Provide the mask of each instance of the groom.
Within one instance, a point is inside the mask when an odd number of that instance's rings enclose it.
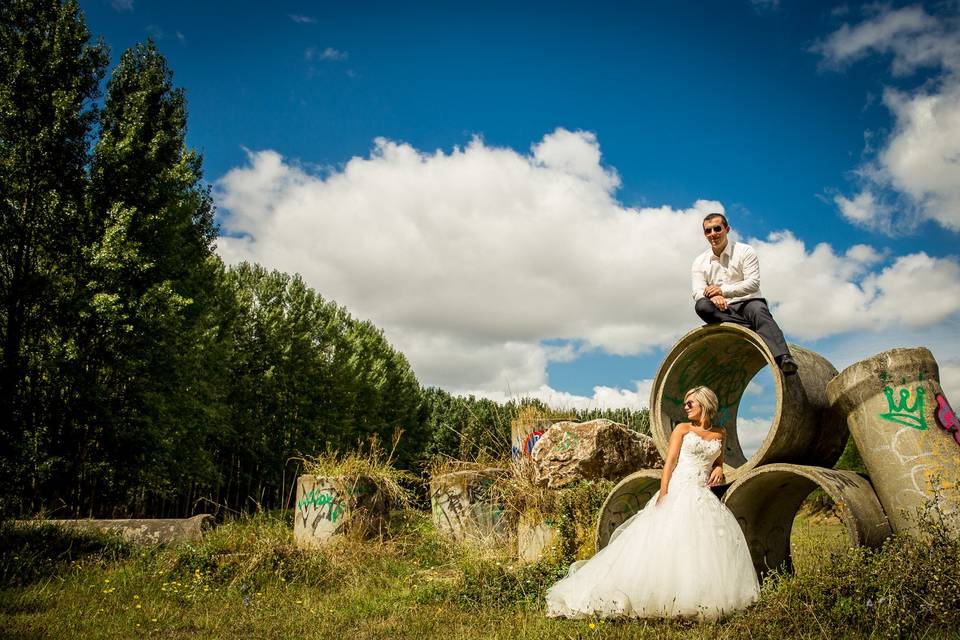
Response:
[[[692,267],[692,291],[697,314],[708,324],[730,322],[749,327],[760,335],[774,356],[777,364],[785,375],[794,375],[799,367],[790,353],[781,330],[769,311],[766,301],[760,293],[759,263],[754,249],[747,244],[728,240],[729,224],[724,214],[712,212],[703,219],[703,232],[710,248],[695,258]]]

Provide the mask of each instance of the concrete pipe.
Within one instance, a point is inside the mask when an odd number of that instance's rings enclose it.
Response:
[[[608,543],[613,531],[629,518],[641,510],[659,489],[663,469],[645,469],[627,476],[617,484],[608,496],[600,509],[596,527],[595,542],[597,551],[605,547]]]
[[[917,511],[932,504],[945,514],[960,512],[960,424],[940,386],[938,364],[927,348],[888,350],[850,366],[827,385],[827,393],[838,414],[844,416],[863,460],[871,476],[879,498],[895,531],[914,534],[917,529]],[[952,517],[945,521],[960,536],[960,518]]]
[[[856,473],[819,467],[780,463],[756,468],[742,475],[726,492],[724,502],[738,519],[750,549],[756,571],[761,577],[772,568],[780,567],[793,568],[790,553],[790,538],[793,521],[802,503],[809,493],[819,486],[836,503],[851,546],[879,546],[891,533],[890,525],[868,480]]]
[[[719,401],[719,423],[727,429],[724,472],[728,482],[732,482],[745,473],[763,464],[786,462],[831,467],[841,455],[849,435],[845,422],[829,410],[825,389],[828,381],[836,375],[836,369],[818,353],[792,345],[790,349],[800,368],[796,375],[784,376],[777,366],[771,353],[757,333],[738,325],[724,323],[695,329],[680,339],[667,355],[657,372],[651,392],[651,433],[661,454],[665,459],[671,433],[676,424],[687,421],[682,405],[685,392],[698,385],[708,386],[717,394]],[[737,433],[737,415],[742,395],[753,378],[765,365],[770,367],[774,381],[775,407],[770,428],[761,446],[748,460],[743,453]]]
[[[350,526],[364,534],[372,534],[383,529],[389,513],[389,499],[372,478],[361,476],[320,476],[306,474],[300,476],[297,483],[296,510],[294,516],[294,537],[297,547],[306,549],[317,548]]]
[[[200,542],[203,532],[213,527],[215,518],[209,514],[200,514],[189,518],[167,519],[88,519],[66,520],[42,520],[20,521],[24,525],[39,525],[50,524],[63,527],[99,531],[119,534],[125,541],[138,545],[175,544],[187,542]]]

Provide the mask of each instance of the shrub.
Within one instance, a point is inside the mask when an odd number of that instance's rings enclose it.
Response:
[[[76,529],[49,524],[32,524],[3,521],[0,525],[0,584],[6,587],[23,586],[59,574],[66,570],[76,570],[89,563],[104,565],[129,556],[132,548],[117,535],[96,531]]]

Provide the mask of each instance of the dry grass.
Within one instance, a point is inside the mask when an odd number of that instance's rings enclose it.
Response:
[[[415,495],[410,488],[420,482],[420,478],[411,472],[395,468],[393,464],[395,451],[402,435],[400,430],[393,435],[390,452],[386,451],[376,435],[371,436],[366,444],[360,442],[355,449],[342,453],[330,450],[315,456],[304,456],[300,459],[307,474],[326,477],[348,477],[357,480],[361,478],[372,481],[394,506],[409,507]]]

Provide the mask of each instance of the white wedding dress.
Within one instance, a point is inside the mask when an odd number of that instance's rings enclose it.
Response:
[[[744,536],[734,516],[706,486],[712,463],[720,453],[721,441],[704,439],[692,431],[684,435],[678,460],[669,485],[669,491],[660,505],[655,504],[659,491],[642,510],[623,523],[612,535],[609,544],[590,559],[573,564],[568,576],[552,586],[546,596],[548,617],[670,617],[687,616],[705,619],[716,619],[732,611],[745,608],[756,600],[760,588]]]

